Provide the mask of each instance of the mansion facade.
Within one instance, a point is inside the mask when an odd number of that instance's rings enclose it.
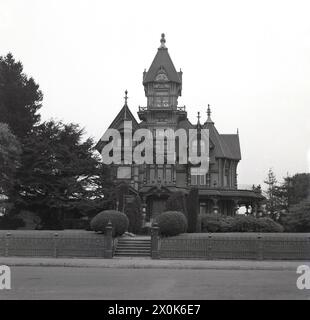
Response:
[[[145,107],[139,107],[138,114],[139,121],[134,117],[127,104],[127,91],[125,98],[125,104],[108,128],[116,129],[124,135],[124,121],[131,121],[133,131],[143,128],[155,133],[157,129],[183,129],[187,132],[191,129],[209,129],[209,169],[207,173],[201,173],[196,167],[189,163],[183,164],[179,163],[177,156],[174,164],[143,164],[127,163],[123,157],[121,164],[111,164],[113,177],[120,183],[125,182],[130,186],[130,190],[133,194],[137,194],[141,197],[147,221],[151,221],[157,215],[165,210],[165,204],[169,196],[174,192],[181,191],[187,195],[192,188],[198,188],[200,213],[218,212],[228,215],[234,215],[239,207],[244,205],[247,209],[251,207],[252,212],[257,212],[260,203],[264,198],[259,189],[247,190],[238,190],[237,170],[241,157],[239,134],[219,134],[211,117],[211,108],[207,106],[207,119],[204,123],[200,123],[200,117],[198,113],[198,122],[192,123],[188,118],[185,106],[178,106],[178,99],[182,93],[182,84],[183,72],[176,70],[168,51],[164,34],[162,34],[161,44],[149,69],[143,72],[143,85],[147,102]],[[102,139],[97,143],[97,149],[100,153],[107,142]],[[118,147],[123,151],[127,147],[126,140],[122,139]],[[203,147],[200,152],[204,152]]]

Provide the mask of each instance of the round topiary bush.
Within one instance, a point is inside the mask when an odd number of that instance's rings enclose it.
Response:
[[[158,216],[155,219],[158,224],[159,228],[159,231],[162,236],[173,236],[186,232],[187,228],[187,220],[185,216],[182,212],[176,211],[167,211],[162,213]]]
[[[114,210],[108,210],[101,212],[98,214],[91,220],[90,225],[91,229],[97,232],[101,232],[105,233],[105,229],[109,222],[110,220],[112,224],[112,233],[113,237],[121,236],[123,234],[127,231],[129,223],[129,221],[127,217],[124,213]]]

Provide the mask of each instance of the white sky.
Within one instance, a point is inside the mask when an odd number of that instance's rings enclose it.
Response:
[[[239,166],[239,184],[263,183],[269,167],[273,168],[279,180],[288,174],[310,171],[310,1],[288,1],[239,1],[185,1],[159,0],[155,1],[49,0],[0,0],[0,56],[10,52],[24,64],[25,72],[35,78],[44,94],[43,120],[54,118],[81,124],[92,137],[99,139],[122,106],[125,88],[129,91],[129,105],[135,116],[138,106],[146,104],[142,82],[142,71],[149,68],[159,46],[160,34],[165,33],[169,52],[177,69],[183,70],[183,95],[179,101],[179,105],[186,105],[190,120],[196,121],[196,113],[200,110],[206,120],[206,107],[209,102],[212,107],[212,117],[220,133],[235,133],[239,127],[243,160]]]

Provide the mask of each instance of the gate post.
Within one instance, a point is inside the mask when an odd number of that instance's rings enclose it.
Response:
[[[258,235],[257,238],[257,259],[259,260],[263,260],[263,240],[261,235]]]
[[[151,258],[154,259],[160,259],[159,254],[159,227],[157,223],[155,222],[152,227],[151,230]]]
[[[7,233],[6,235],[5,248],[5,256],[8,257],[9,255],[9,243],[11,235],[11,233]]]
[[[56,258],[58,257],[58,233],[55,233],[54,236],[54,251],[53,255],[55,259]]]
[[[111,221],[109,221],[107,227],[106,225],[105,231],[104,246],[105,244],[104,258],[108,259],[112,259],[113,257],[113,250],[112,245],[113,247],[112,234],[112,225]]]

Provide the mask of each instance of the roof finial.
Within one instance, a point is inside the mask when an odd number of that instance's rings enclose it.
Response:
[[[125,104],[126,105],[127,105],[128,97],[128,92],[126,89],[125,94],[125,98],[124,96]]]
[[[198,123],[200,123],[200,118],[201,118],[199,110],[197,114]]]
[[[128,92],[126,89],[125,94],[125,98],[124,96],[125,103],[124,108],[125,106],[124,111],[124,119],[127,119],[127,108],[125,107],[129,107],[127,105],[128,96]]]
[[[161,41],[160,39],[161,44],[161,48],[166,48],[165,44],[166,42],[165,38],[165,34],[163,32],[161,35]]]
[[[207,114],[209,118],[210,116],[211,118],[211,111],[210,104],[208,104]]]
[[[213,122],[211,119],[211,111],[210,104],[208,104],[207,113],[208,117],[206,122],[214,123]]]

